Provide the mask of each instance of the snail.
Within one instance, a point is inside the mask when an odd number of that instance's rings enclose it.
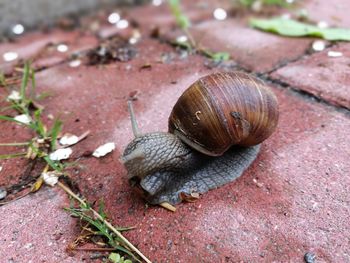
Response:
[[[195,82],[181,95],[173,108],[169,118],[169,132],[157,132],[145,134],[141,134],[138,129],[131,101],[128,102],[133,131],[135,137],[127,146],[120,159],[126,167],[131,185],[140,189],[145,199],[152,204],[167,204],[172,207],[184,200],[193,201],[201,194],[232,181],[241,175],[244,171],[257,157],[261,143],[271,135],[276,128],[278,120],[278,103],[275,95],[262,80],[242,72],[219,72],[202,77]]]

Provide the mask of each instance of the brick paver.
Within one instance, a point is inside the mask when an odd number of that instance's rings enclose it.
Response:
[[[126,107],[126,99],[131,92],[137,91],[137,99],[134,104],[141,132],[162,131],[167,130],[167,118],[176,99],[190,84],[201,76],[221,69],[210,69],[205,66],[206,59],[198,55],[185,55],[167,44],[143,36],[142,40],[134,46],[138,54],[129,62],[112,62],[106,65],[70,67],[68,61],[37,73],[37,92],[49,91],[52,95],[41,102],[45,107],[43,115],[59,115],[64,122],[64,132],[71,132],[78,135],[87,130],[91,131],[89,137],[73,147],[72,159],[78,158],[79,166],[70,169],[71,177],[78,185],[82,193],[91,202],[103,199],[112,223],[123,226],[133,225],[137,227],[125,235],[154,262],[238,262],[242,261],[263,262],[302,262],[304,254],[310,251],[316,254],[318,262],[350,262],[348,219],[350,215],[350,165],[348,161],[350,154],[350,141],[346,139],[350,128],[349,114],[326,104],[333,103],[345,107],[342,101],[349,102],[345,91],[347,80],[344,76],[348,53],[348,44],[341,44],[332,48],[344,52],[343,58],[328,58],[326,52],[309,55],[302,59],[312,40],[308,39],[288,39],[250,29],[240,20],[230,19],[224,22],[211,20],[195,24],[193,31],[197,39],[202,34],[202,43],[210,45],[209,39],[215,39],[220,51],[229,51],[239,66],[260,73],[272,70],[291,60],[299,60],[276,70],[270,77],[276,81],[271,85],[280,102],[280,121],[276,132],[264,143],[258,158],[242,177],[231,183],[205,194],[196,202],[180,204],[175,214],[158,207],[146,207],[144,201],[137,196],[128,185],[126,170],[118,159],[132,136],[129,118]],[[54,261],[76,262],[84,257],[79,251],[72,259],[65,251],[66,243],[75,235],[77,230],[75,222],[60,209],[68,203],[66,197],[57,189],[44,188],[35,194],[1,208],[0,228],[6,237],[0,240],[1,245],[0,260],[22,261],[52,259],[48,257],[54,253]],[[7,186],[17,182],[27,164],[13,160],[1,161],[1,185]],[[30,137],[17,125],[0,122],[0,140],[8,142],[18,138],[23,139]],[[116,151],[100,159],[91,157],[91,153],[98,145],[112,141],[116,143]],[[285,82],[296,90],[304,90],[322,98],[325,102],[319,103],[300,93],[278,86],[279,82]],[[341,91],[329,90],[331,81],[340,83]],[[57,230],[63,235],[58,241],[51,241]],[[15,243],[8,242],[20,226],[22,231],[17,232]],[[330,69],[337,71],[332,77],[327,78]],[[310,90],[316,86],[321,95]],[[94,262],[85,255],[86,262]],[[0,96],[4,97],[6,93],[3,89]],[[27,233],[34,233],[28,239]]]
[[[344,107],[350,110],[350,91],[349,93],[350,81],[349,69],[350,61],[350,44],[339,44],[323,51],[322,53],[317,53],[281,68],[272,74],[272,78],[282,81],[290,85],[296,89],[299,89],[314,95],[332,104]],[[341,52],[341,57],[331,57],[327,55],[329,51]]]

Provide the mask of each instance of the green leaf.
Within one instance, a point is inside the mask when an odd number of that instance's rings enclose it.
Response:
[[[350,29],[338,28],[320,28],[316,26],[300,22],[294,20],[278,18],[274,18],[272,19],[251,19],[249,24],[253,27],[266,31],[278,34],[280,35],[294,37],[309,36],[322,38],[328,40],[335,41],[337,40],[350,41]]]
[[[121,258],[120,254],[116,253],[113,252],[112,254],[111,252],[108,258],[108,260],[109,260],[113,263],[119,263],[119,262]]]
[[[168,1],[172,14],[175,16],[176,22],[181,29],[185,29],[189,28],[191,24],[189,18],[183,13],[181,9],[180,0],[170,0]]]
[[[55,120],[54,124],[48,135],[51,136],[51,149],[53,152],[56,148],[56,145],[57,137],[61,131],[62,129],[62,122],[59,120]]]
[[[212,54],[211,58],[216,62],[225,61],[229,60],[230,56],[230,54],[226,52],[218,52],[213,54]]]

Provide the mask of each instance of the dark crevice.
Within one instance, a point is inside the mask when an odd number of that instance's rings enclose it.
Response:
[[[287,83],[280,80],[270,78],[269,76],[265,75],[263,76],[259,76],[265,81],[274,84],[274,88],[275,87],[282,89],[286,89],[308,101],[316,102],[328,107],[329,107],[336,111],[344,114],[348,117],[350,117],[350,110],[346,108],[339,105],[335,105],[330,103],[330,102],[315,95],[299,88],[291,86]]]
[[[310,47],[301,55],[297,57],[294,59],[287,60],[277,65],[272,69],[268,71],[261,73],[261,75],[267,74],[271,74],[280,69],[281,68],[288,66],[289,64],[297,62],[303,59],[309,58],[310,57],[315,54],[320,53],[315,51],[314,50],[313,52],[312,47]],[[330,42],[325,48],[324,50],[331,48],[337,45],[337,43],[335,42]]]

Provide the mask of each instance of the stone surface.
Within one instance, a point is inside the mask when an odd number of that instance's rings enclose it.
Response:
[[[228,52],[233,60],[247,70],[262,73],[270,71],[279,66],[303,56],[310,46],[311,39],[301,38],[287,38],[264,32],[259,31],[255,29],[249,28],[247,20],[230,19],[223,21],[207,21],[194,25],[190,30],[198,46],[213,52]],[[174,40],[183,33],[177,32],[178,33],[167,34],[165,38]]]
[[[76,220],[71,218],[62,208],[69,207],[69,201],[62,190],[45,187],[38,192],[10,204],[0,207],[0,229],[1,233],[0,244],[1,248],[0,253],[0,258],[2,262],[62,262],[67,263],[80,262],[87,256],[83,253],[79,253],[72,257],[66,253],[62,253],[67,247],[69,243],[73,241],[79,230],[76,227]]]
[[[120,154],[132,135],[124,97],[136,90],[140,91],[135,108],[140,127],[143,132],[166,130],[168,114],[178,95],[193,81],[208,71],[201,66],[202,60],[198,57],[191,57],[184,60],[175,59],[171,64],[160,64],[156,62],[162,52],[171,51],[167,46],[152,41],[140,43],[138,58],[128,63],[119,63],[98,67],[79,67],[73,69],[64,65],[40,72],[37,77],[38,89],[51,91],[55,95],[45,101],[45,115],[63,112],[65,130],[79,134],[90,128],[92,134],[84,141],[73,147],[74,159],[106,142],[114,141],[118,147],[112,154],[100,159],[85,156],[79,160],[80,166],[70,171],[83,193],[92,202],[99,199],[105,200],[107,210],[116,225],[135,225],[137,229],[129,232],[125,235],[154,261],[185,262],[191,260],[208,262],[219,261],[237,262],[241,260],[262,261],[301,261],[306,252],[313,251],[320,262],[345,262],[349,260],[349,248],[344,241],[347,237],[347,219],[349,215],[349,166],[347,160],[350,153],[348,141],[344,140],[350,127],[349,117],[324,106],[302,98],[286,90],[274,89],[280,102],[281,117],[277,132],[263,144],[262,153],[250,169],[237,181],[205,194],[196,203],[185,203],[178,206],[178,211],[174,214],[157,207],[146,208],[143,200],[133,193],[127,183],[126,171],[118,161]],[[139,70],[146,58],[152,68]]]
[[[126,171],[118,159],[126,145],[133,137],[126,102],[127,98],[136,93],[135,111],[141,132],[166,131],[168,115],[177,98],[190,84],[201,76],[222,69],[216,68],[210,70],[204,64],[206,59],[197,55],[187,55],[159,41],[145,37],[134,46],[137,50],[137,56],[128,62],[112,62],[106,65],[70,67],[68,61],[62,60],[60,65],[52,66],[37,73],[37,92],[50,92],[50,96],[39,102],[44,105],[43,117],[49,127],[53,122],[48,115],[58,116],[65,122],[63,131],[79,135],[88,130],[90,134],[86,139],[74,146],[70,161],[77,160],[77,165],[66,170],[90,203],[103,199],[110,221],[119,226],[136,226],[134,230],[125,233],[126,237],[154,262],[303,262],[304,255],[308,252],[315,253],[318,262],[350,262],[350,254],[348,221],[350,214],[350,143],[347,139],[350,126],[350,116],[324,103],[319,103],[298,93],[271,83],[280,103],[280,121],[276,132],[263,145],[257,160],[238,180],[203,195],[194,203],[183,203],[178,206],[175,214],[158,207],[148,206],[129,186]],[[1,207],[0,230],[2,231],[0,261],[8,262],[12,257],[14,262],[52,262],[96,262],[80,251],[70,258],[65,250],[66,245],[78,232],[77,223],[60,209],[67,206],[67,199],[61,190],[45,188],[20,200]],[[243,67],[260,72],[269,71],[278,65],[303,55],[311,40],[291,40],[252,30],[241,24],[236,24],[232,28],[238,34],[237,47],[228,50],[232,52],[241,48],[244,52],[235,58]],[[345,57],[328,59],[324,53],[318,53],[301,60],[305,73],[295,70],[285,80],[279,70],[271,75],[278,80],[289,82],[311,70],[309,66],[317,65],[316,61],[341,71],[347,62]],[[0,187],[21,183],[28,165],[28,160],[0,160]],[[34,135],[16,124],[0,121],[0,143],[26,140]],[[234,19],[223,22],[213,21],[202,22],[197,25],[200,30],[211,28],[218,32],[208,32],[220,45],[227,43],[221,37],[226,34],[230,43],[235,41],[229,33]],[[93,158],[90,153],[105,142],[116,142],[116,150],[102,158]],[[6,89],[0,87],[0,107],[5,106]],[[267,50],[261,47],[270,43],[276,53],[266,57]],[[5,154],[22,148],[0,148],[0,154]],[[39,163],[30,176],[37,176],[43,165]],[[342,44],[335,48],[347,53],[348,45]],[[341,75],[334,75],[334,80],[343,83]],[[315,77],[314,82],[326,83]],[[301,88],[302,84],[296,83],[296,88]],[[250,58],[248,64],[244,58]],[[280,71],[288,69],[288,65]]]
[[[308,0],[301,4],[302,8],[306,9],[309,19],[317,23],[321,21],[325,22],[330,26],[337,27],[341,27],[350,28],[350,18],[348,14],[348,10],[350,9],[350,2],[346,0],[335,0],[331,1],[313,0]]]
[[[68,32],[55,29],[46,33],[38,32],[29,33],[18,38],[12,42],[8,42],[0,44],[0,72],[7,74],[12,73],[14,66],[24,60],[31,60],[33,63],[33,67],[38,68],[42,68],[52,66],[68,59],[71,55],[91,48],[97,45],[97,39],[89,33],[83,33],[78,31]],[[18,54],[18,59],[9,62],[4,59],[4,55],[8,52],[14,52]],[[68,46],[68,50],[65,52],[59,52],[56,47],[61,44],[64,44]]]
[[[272,78],[282,81],[296,89],[299,89],[316,96],[332,104],[350,109],[350,78],[349,74],[350,68],[350,44],[339,44],[323,51],[323,52],[313,54],[279,69],[271,74]],[[334,51],[343,53],[341,57],[332,57],[328,56],[328,51]]]
[[[143,31],[148,31],[157,28],[161,31],[165,32],[172,28],[176,28],[176,20],[165,0],[161,5],[155,6],[151,4],[144,6],[128,10],[126,13],[126,15],[130,21],[134,21]],[[192,24],[195,24],[199,22],[204,20],[213,19],[213,13],[216,8],[224,8],[229,12],[233,5],[229,2],[224,0],[216,0],[196,1],[186,0],[181,2],[181,9],[183,13],[187,16]]]

